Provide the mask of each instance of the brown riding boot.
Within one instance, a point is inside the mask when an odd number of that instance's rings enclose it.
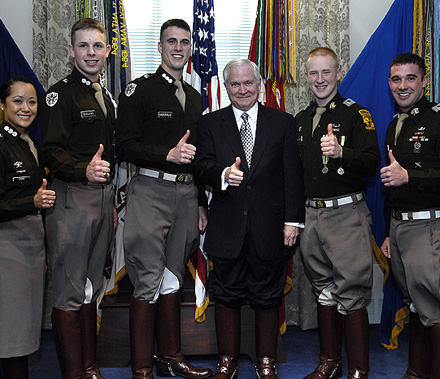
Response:
[[[369,326],[368,315],[366,307],[364,307],[345,317],[345,323],[346,345],[347,350],[349,374],[347,379],[367,379],[369,370]]]
[[[104,379],[98,367],[96,356],[97,328],[97,306],[96,301],[88,304],[83,304],[80,311],[82,344],[83,348],[83,362],[85,373],[85,379]]]
[[[278,337],[279,325],[279,308],[275,308],[262,310],[255,310],[256,351],[258,363],[255,367],[257,376],[257,378],[278,379],[275,363],[276,358]]]
[[[431,340],[432,344],[433,360],[433,370],[434,372],[433,379],[440,379],[440,323],[431,327]]]
[[[157,335],[158,356],[156,364],[156,374],[163,377],[178,376],[189,379],[200,379],[212,377],[212,370],[208,368],[196,367],[187,362],[181,352],[180,325],[180,305],[179,292],[171,294],[165,295],[160,295],[157,304],[156,337]]]
[[[81,324],[80,313],[75,311],[65,311],[57,308],[53,308],[52,313],[52,323],[57,351],[58,356],[60,363],[63,379],[81,379],[85,378],[83,362],[83,346],[81,336]]]
[[[408,364],[409,366],[403,378],[401,379],[428,379],[432,377],[433,357],[431,341],[430,330],[422,324],[417,313],[411,312],[409,320],[409,347]]]
[[[5,358],[0,358],[0,378],[7,379],[28,379],[28,356]]]
[[[139,379],[144,378],[153,379],[153,365],[154,343],[155,316],[156,312],[156,304],[152,304],[131,297],[129,321],[131,358],[132,372],[133,379]]]
[[[342,356],[341,350],[342,348],[342,316],[337,310],[336,306],[327,306],[318,304],[318,323],[321,353],[318,367],[303,379],[334,379],[342,377],[342,364],[341,366]]]
[[[217,342],[219,358],[220,362],[218,364],[217,369],[212,379],[236,379],[238,375],[238,367],[237,363],[240,351],[241,323],[241,312],[240,308],[230,308],[216,302],[215,307],[215,319]]]

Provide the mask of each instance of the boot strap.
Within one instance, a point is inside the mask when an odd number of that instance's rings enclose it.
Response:
[[[216,374],[221,374],[226,376],[230,379],[232,379],[236,378],[238,371],[238,365],[235,364],[237,363],[232,362],[232,357],[226,356],[221,356],[220,358],[220,362],[218,363],[217,368]]]
[[[174,364],[182,362],[184,358],[183,354],[180,353],[176,356],[169,357],[167,356],[163,357],[157,356],[155,356],[156,360],[162,364],[166,366],[169,372],[172,377],[176,377],[177,376],[172,367]]]
[[[272,362],[275,360],[268,357],[263,357],[259,359],[259,364],[255,366],[256,373],[257,377],[261,379],[262,377],[269,376],[276,376],[277,374],[277,369],[274,363]]]
[[[341,368],[342,356],[340,359],[336,360],[337,359],[332,359],[323,354],[320,357],[320,361],[314,372],[324,376],[330,379],[332,378],[336,378],[342,376],[342,366]]]

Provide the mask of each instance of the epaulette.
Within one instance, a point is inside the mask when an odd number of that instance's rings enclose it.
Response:
[[[151,78],[156,74],[153,73],[147,73],[143,75],[136,80],[141,81],[147,80]]]
[[[432,110],[436,112],[437,114],[440,110],[440,104],[436,104],[436,105],[432,107]]]
[[[355,101],[349,98],[348,98],[342,103],[345,105],[348,107],[349,107],[356,103]]]
[[[142,76],[137,78],[129,83],[126,87],[124,91],[125,96],[130,97],[136,90],[137,85],[142,82],[146,80],[147,80],[155,74],[146,74]]]
[[[52,86],[52,89],[58,88],[62,88],[72,83],[73,82],[73,78],[72,74],[69,74],[69,75]]]
[[[305,105],[300,111],[301,112],[307,111],[309,108],[313,108],[314,104],[314,102],[312,101],[310,101],[309,104]]]

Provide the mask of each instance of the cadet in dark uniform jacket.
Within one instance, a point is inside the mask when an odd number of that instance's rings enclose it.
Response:
[[[49,261],[53,286],[53,304],[52,321],[61,351],[63,378],[101,378],[95,357],[96,321],[96,301],[102,286],[105,259],[112,249],[114,236],[113,215],[114,192],[111,180],[113,169],[113,152],[112,143],[115,124],[115,112],[113,104],[98,84],[100,70],[104,65],[111,47],[106,44],[105,28],[94,19],[79,19],[72,28],[72,44],[68,46],[75,65],[72,73],[49,89],[40,104],[43,143],[42,150],[51,176],[51,187],[57,191],[58,199],[54,208],[46,216],[46,226]]]
[[[199,211],[202,231],[206,225],[204,206],[199,210],[197,197],[198,193],[192,173],[198,119],[202,111],[200,95],[196,90],[182,81],[182,72],[191,51],[189,26],[182,20],[175,19],[165,22],[162,27],[159,48],[163,62],[154,75],[139,78],[128,84],[120,97],[118,123],[116,135],[116,151],[119,159],[137,165],[136,173],[130,183],[127,196],[127,207],[124,231],[124,250],[127,271],[134,288],[130,309],[130,326],[133,378],[152,378],[155,326],[158,351],[157,376],[181,376],[187,378],[205,378],[213,375],[210,369],[194,367],[185,360],[180,350],[180,309],[179,290],[182,285],[186,264],[190,254],[197,249],[199,241]]]
[[[52,207],[55,200],[55,192],[46,188],[47,183],[44,177],[44,165],[38,151],[39,144],[28,136],[27,127],[31,125],[37,114],[37,96],[35,86],[28,78],[18,76],[6,80],[0,87],[0,110],[4,116],[0,128],[0,342],[0,378],[28,378],[27,356],[39,348],[40,342],[43,301],[45,262],[44,231],[40,210]]]
[[[380,168],[380,152],[374,123],[368,110],[349,99],[345,99],[337,92],[337,83],[341,75],[336,54],[329,48],[317,48],[309,53],[306,65],[306,77],[315,99],[310,106],[296,116],[296,121],[299,128],[299,149],[304,169],[305,192],[307,197],[305,227],[300,242],[306,270],[318,299],[318,323],[320,334],[321,355],[319,367],[305,378],[309,379],[341,377],[342,373],[342,324],[345,324],[349,373],[348,378],[367,378],[369,369],[369,325],[365,299],[372,286],[373,272],[373,251],[371,229],[371,216],[365,201],[364,191],[367,185],[367,176],[374,176]]]
[[[386,226],[386,238],[381,249],[387,257],[391,257],[393,274],[403,295],[403,300],[410,309],[410,333],[409,366],[403,379],[428,378],[440,379],[440,210],[440,105],[429,102],[424,95],[428,79],[423,59],[415,54],[406,53],[397,56],[391,64],[389,84],[392,93],[400,110],[388,127],[385,140],[388,165],[381,170],[382,181],[387,188],[385,204]]]

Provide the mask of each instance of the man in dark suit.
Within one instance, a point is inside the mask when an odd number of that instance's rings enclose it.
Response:
[[[199,123],[195,170],[200,180],[213,188],[213,196],[210,204],[209,221],[204,246],[206,251],[213,258],[214,270],[213,290],[216,302],[216,326],[218,349],[220,360],[214,379],[227,379],[236,377],[240,343],[240,306],[246,301],[255,309],[256,323],[257,374],[261,377],[277,378],[275,364],[278,330],[278,311],[287,271],[287,262],[299,234],[299,228],[304,220],[304,206],[302,172],[297,145],[297,136],[294,118],[285,112],[265,107],[257,103],[261,79],[258,67],[246,58],[228,62],[224,70],[225,86],[232,105],[202,117]]]

